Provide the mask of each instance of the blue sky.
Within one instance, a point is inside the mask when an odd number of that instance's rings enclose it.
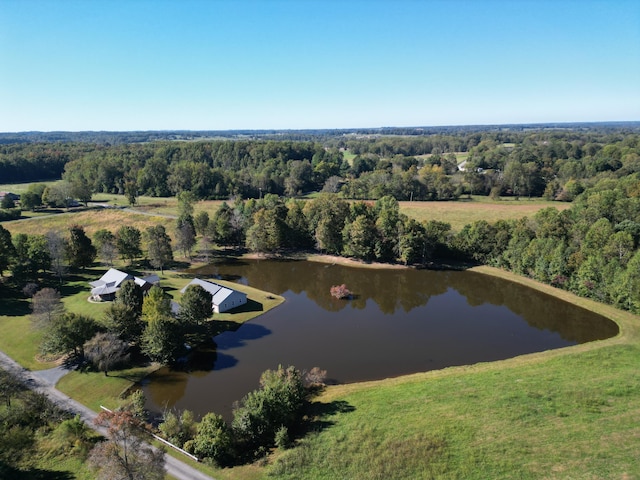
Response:
[[[453,0],[449,1],[387,0],[194,1],[0,0],[0,131],[53,130],[168,130],[289,129],[640,120],[640,2],[619,0]]]

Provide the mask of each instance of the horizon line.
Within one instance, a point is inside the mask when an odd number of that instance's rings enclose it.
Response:
[[[509,123],[463,124],[423,125],[401,126],[394,125],[370,127],[328,127],[306,128],[241,128],[219,129],[186,129],[182,128],[168,129],[143,129],[117,130],[101,129],[95,130],[91,129],[85,130],[36,130],[2,131],[0,135],[7,134],[20,134],[41,133],[45,134],[62,133],[122,133],[139,132],[143,133],[164,132],[189,132],[193,133],[206,132],[302,132],[325,131],[348,131],[371,130],[402,129],[409,129],[464,128],[514,127],[519,126],[542,126],[573,125],[634,124],[640,123],[640,119],[637,120],[614,120],[592,121],[564,121]]]

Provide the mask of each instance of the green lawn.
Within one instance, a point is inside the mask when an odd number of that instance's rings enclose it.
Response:
[[[42,182],[30,182],[24,183],[4,184],[0,184],[0,191],[5,192],[9,192],[21,195],[27,191],[32,184],[39,184],[41,183],[46,185],[50,185],[56,183],[56,181],[44,181]]]
[[[74,372],[66,376],[60,381],[58,388],[68,395],[95,410],[102,404],[106,406],[115,404],[124,391],[157,368],[157,366],[152,365],[129,370],[113,372],[107,378],[101,373],[84,373]],[[248,296],[247,305],[226,313],[215,314],[211,322],[219,327],[216,331],[220,332],[236,328],[241,324],[275,307],[284,301],[283,297],[235,283],[215,280],[221,284],[245,292]],[[70,312],[83,313],[99,319],[110,303],[88,303],[89,291],[88,281],[99,278],[104,272],[106,268],[94,268],[72,278],[65,286],[63,293],[65,306]],[[174,300],[179,301],[180,297],[179,291],[190,282],[194,276],[186,272],[165,271],[161,278],[161,286]],[[121,266],[122,270],[129,271],[126,266]],[[131,271],[136,274],[141,272]]]

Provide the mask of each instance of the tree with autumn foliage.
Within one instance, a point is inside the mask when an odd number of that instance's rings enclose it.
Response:
[[[341,299],[347,299],[351,297],[352,296],[352,292],[347,288],[345,284],[340,285],[332,286],[330,290],[331,295],[336,298]]]
[[[89,457],[89,463],[97,472],[97,480],[125,479],[136,480],[165,480],[165,459],[163,450],[154,448],[143,441],[144,424],[129,410],[110,412],[105,410],[99,414],[94,421],[96,425],[107,429],[107,440],[96,445],[92,450]]]

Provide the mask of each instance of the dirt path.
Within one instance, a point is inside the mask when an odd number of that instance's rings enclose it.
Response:
[[[55,388],[56,382],[70,370],[63,367],[56,367],[48,370],[33,372],[25,369],[4,353],[0,351],[0,367],[13,374],[24,382],[28,387],[45,395],[60,408],[74,414],[78,414],[87,425],[102,435],[106,437],[106,429],[96,426],[93,421],[97,413],[67,396]],[[201,472],[169,455],[165,455],[165,467],[168,474],[180,480],[215,480]]]

